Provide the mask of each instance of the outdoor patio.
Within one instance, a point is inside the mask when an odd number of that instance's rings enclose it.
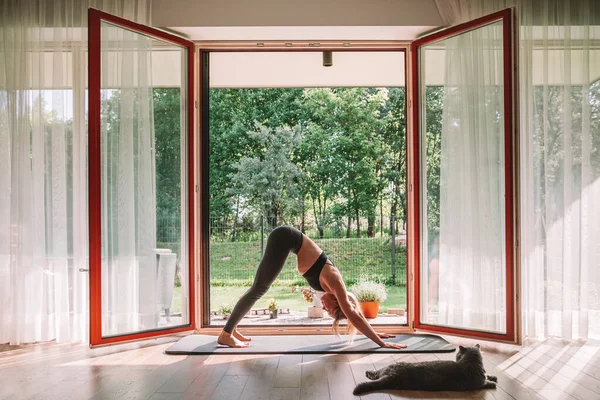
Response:
[[[309,318],[306,312],[300,312],[292,311],[288,313],[278,314],[277,319],[271,319],[270,314],[256,315],[247,315],[242,321],[240,325],[283,325],[287,326],[292,325],[300,325],[304,326],[311,325],[331,325],[334,320],[325,313],[323,318]],[[369,323],[373,325],[407,325],[407,320],[406,314],[402,316],[394,314],[380,313],[377,318],[368,319]],[[211,325],[223,326],[228,321],[221,315],[211,315]],[[344,321],[342,325],[347,324]]]

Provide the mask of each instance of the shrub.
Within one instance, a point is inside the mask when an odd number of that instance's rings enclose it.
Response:
[[[226,315],[231,314],[232,310],[232,306],[229,304],[221,304],[219,309],[219,313],[223,315]]]
[[[387,292],[386,288],[384,284],[366,280],[361,280],[353,286],[351,286],[350,290],[357,298],[359,302],[384,302],[387,298]]]
[[[271,298],[268,302],[268,308],[270,312],[274,312],[274,311],[278,310],[278,305],[277,301],[273,298]]]

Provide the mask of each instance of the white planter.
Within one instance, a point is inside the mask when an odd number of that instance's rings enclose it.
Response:
[[[308,317],[311,318],[323,318],[324,314],[323,315],[323,310],[321,307],[311,306],[312,307],[308,307]]]
[[[314,292],[312,306],[320,308],[322,308],[321,296],[324,294],[320,292]]]

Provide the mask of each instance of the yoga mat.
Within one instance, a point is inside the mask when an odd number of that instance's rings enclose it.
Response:
[[[333,335],[289,335],[267,336],[253,336],[249,348],[231,348],[217,344],[217,336],[194,334],[181,339],[166,350],[166,354],[178,355],[235,354],[327,354],[350,353],[356,354],[365,353],[441,353],[454,352],[456,348],[440,336],[429,334],[399,334],[394,338],[383,340],[406,344],[407,348],[400,350],[380,347],[363,335],[356,336],[353,343],[347,343],[347,337],[343,336],[339,339]]]

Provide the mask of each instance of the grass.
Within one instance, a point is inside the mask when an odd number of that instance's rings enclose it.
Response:
[[[301,293],[291,293],[291,288],[279,287],[271,287],[267,294],[256,303],[254,308],[267,308],[268,299],[275,298],[281,308],[288,308],[292,311],[301,312],[306,312],[311,303],[307,303]],[[217,310],[221,304],[226,303],[233,304],[248,289],[243,287],[213,287],[211,290],[211,310]],[[387,307],[402,308],[406,308],[406,291],[404,287],[387,287],[388,293],[388,297],[381,307],[381,311],[387,311]]]
[[[406,308],[406,253],[404,247],[396,247],[395,269],[396,273],[396,281],[392,282],[392,248],[389,243],[389,236],[371,238],[340,238],[320,239],[314,240],[327,254],[341,272],[348,287],[359,279],[364,278],[387,284],[388,298],[382,305],[382,310],[386,312],[388,307]],[[261,242],[256,240],[251,242],[211,242],[210,249],[211,309],[216,311],[222,303],[234,304],[252,283],[256,270],[261,258]],[[254,307],[265,307],[270,298],[275,298],[281,307],[300,312],[306,310],[310,303],[306,303],[300,293],[291,293],[291,286],[296,285],[307,286],[306,282],[297,272],[295,256],[289,256],[282,272],[267,294]],[[181,288],[176,286],[171,313],[181,312]],[[162,243],[162,247],[176,249],[179,245],[175,243]]]
[[[341,238],[316,240],[316,242],[328,255],[341,272],[347,284],[355,283],[361,277],[370,279],[388,284],[392,284],[393,269],[392,264],[392,249],[388,242],[388,238],[376,237],[374,238]],[[261,258],[261,245],[259,240],[254,242],[225,242],[211,243],[210,250],[210,268],[211,286],[250,286]],[[283,270],[274,285],[290,287],[294,284],[302,285],[306,283],[297,272],[295,257],[291,256],[287,260]],[[406,284],[405,273],[406,257],[405,248],[397,247],[396,252],[396,284]]]
[[[267,294],[257,302],[254,308],[266,308],[269,298],[275,298],[281,308],[288,308],[292,311],[301,312],[306,312],[307,308],[311,303],[305,302],[301,293],[291,293],[291,288],[285,287],[271,287]],[[236,287],[211,287],[211,310],[217,310],[221,304],[227,303],[233,305],[237,300],[247,289],[246,287],[234,286]],[[388,297],[381,307],[381,311],[387,311],[387,307],[402,308],[406,308],[406,291],[405,287],[392,286],[387,288]],[[171,313],[180,313],[182,300],[181,293],[181,287],[175,287]]]

